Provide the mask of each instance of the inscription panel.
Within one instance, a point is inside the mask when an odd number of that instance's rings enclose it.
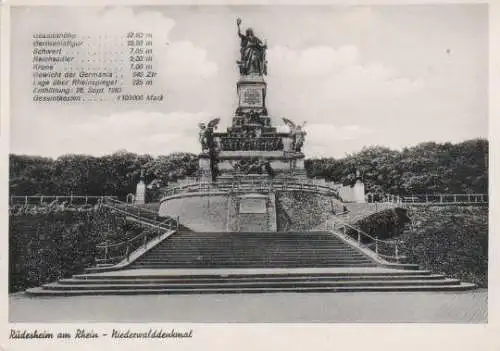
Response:
[[[240,107],[263,107],[263,99],[264,101],[263,93],[263,89],[259,87],[240,87]]]
[[[265,214],[267,210],[266,207],[266,199],[264,198],[244,198],[240,199],[240,204],[239,213],[244,214]]]

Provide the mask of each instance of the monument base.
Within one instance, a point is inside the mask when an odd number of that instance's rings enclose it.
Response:
[[[266,83],[261,75],[242,75],[237,83],[237,91],[239,99],[239,106],[236,112],[238,116],[251,111],[254,111],[260,114],[267,115],[265,103],[266,89]]]
[[[144,181],[141,180],[137,185],[136,189],[136,193],[134,201],[134,204],[145,204],[145,197],[146,187]]]
[[[249,194],[238,196],[235,202],[237,218],[236,223],[236,231],[245,232],[277,232],[275,194],[273,193],[268,194]]]
[[[203,153],[199,155],[199,178],[201,182],[211,182],[212,180],[212,172],[210,158],[208,155]]]

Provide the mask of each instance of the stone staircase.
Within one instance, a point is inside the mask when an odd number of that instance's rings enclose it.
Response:
[[[294,232],[251,232],[213,233],[187,232],[175,234],[169,239],[164,241],[132,264],[130,268],[283,268],[306,267],[344,267],[375,266],[375,263],[352,247],[346,244],[339,238],[327,232],[308,232],[304,233]]]
[[[246,233],[242,232],[207,233],[179,231],[144,254],[125,269],[98,273],[86,273],[27,290],[30,295],[78,295],[159,293],[163,294],[210,293],[304,292],[396,291],[454,291],[475,288],[474,284],[462,283],[455,279],[447,279],[442,275],[416,269],[409,270],[396,266],[392,268],[380,267],[370,258],[334,234],[327,232]]]
[[[56,283],[45,284],[41,287],[26,290],[29,294],[50,296],[65,295],[103,295],[162,294],[213,293],[252,293],[275,292],[364,292],[387,291],[458,291],[474,288],[473,284],[460,283],[457,279],[448,279],[441,275],[423,271],[409,271],[371,267],[354,268],[301,269],[200,269],[188,270],[180,269],[166,270],[136,269],[104,273],[75,275],[71,278],[60,280]]]

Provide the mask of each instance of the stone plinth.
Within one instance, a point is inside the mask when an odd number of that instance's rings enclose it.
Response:
[[[145,198],[146,186],[143,180],[141,180],[137,185],[136,189],[136,193],[134,201],[135,204],[144,204],[145,202]]]
[[[258,194],[249,194],[251,195],[240,196],[239,207],[239,214],[267,214],[267,203],[268,197],[264,195]]]
[[[283,140],[283,150],[286,152],[291,152],[292,150],[292,138],[288,137],[284,137]]]
[[[345,202],[362,203],[366,202],[365,197],[365,188],[364,183],[360,180],[358,179],[354,185],[355,186],[344,186],[339,189],[339,194],[343,201]]]
[[[252,110],[263,113],[265,109],[266,83],[261,75],[249,75],[247,76],[241,76],[237,84],[237,90],[238,96],[239,112],[242,113]]]
[[[366,202],[365,197],[365,187],[363,182],[360,181],[362,180],[357,180],[353,188],[353,190],[354,202],[359,203],[364,203]]]
[[[199,175],[200,181],[205,182],[211,182],[212,180],[212,174],[211,169],[210,158],[208,155],[204,154],[200,154],[199,157]]]
[[[276,216],[275,193],[270,193],[265,195],[256,193],[254,194],[250,194],[238,196],[235,204],[237,207],[237,231],[246,232],[257,232],[268,231],[275,232],[277,229]]]

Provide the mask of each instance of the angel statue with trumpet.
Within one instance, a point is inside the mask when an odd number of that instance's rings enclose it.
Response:
[[[199,140],[201,144],[202,148],[202,151],[206,151],[211,150],[215,147],[213,132],[217,127],[218,124],[220,120],[220,118],[216,118],[212,120],[206,125],[204,124],[206,123],[200,123],[199,126],[200,129],[199,134]]]
[[[290,131],[290,137],[292,140],[292,144],[291,148],[296,152],[300,152],[305,140],[305,135],[307,134],[304,129],[303,129],[306,123],[307,122],[303,122],[301,125],[297,124],[297,125],[292,121],[286,118],[282,118],[286,125],[289,127]]]

